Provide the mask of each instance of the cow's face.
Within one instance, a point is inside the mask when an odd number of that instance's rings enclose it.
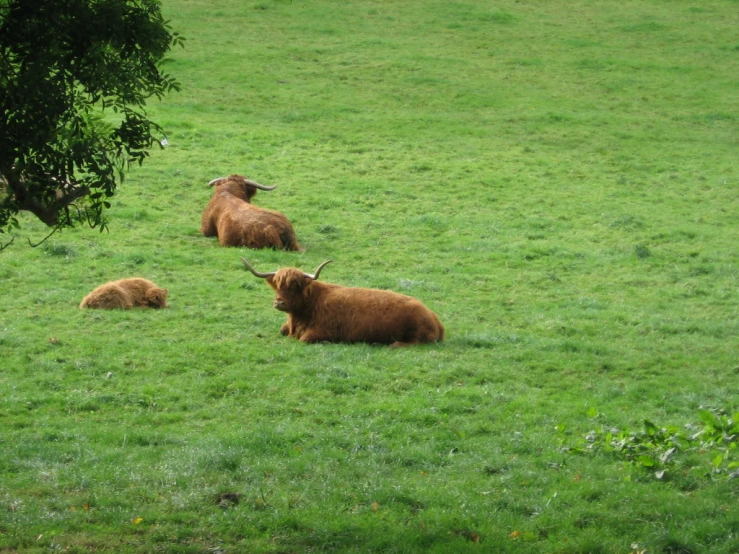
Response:
[[[306,297],[305,292],[312,282],[312,280],[306,277],[301,270],[293,268],[285,268],[278,271],[275,275],[266,278],[267,283],[275,292],[275,296],[274,307],[278,310],[289,313],[300,313],[306,308]]]
[[[155,288],[148,291],[146,295],[146,299],[149,306],[153,308],[166,308],[167,304],[166,300],[168,295],[168,289]]]

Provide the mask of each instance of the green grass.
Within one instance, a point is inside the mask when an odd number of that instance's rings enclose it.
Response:
[[[166,66],[183,84],[183,91],[148,109],[167,130],[169,146],[129,172],[109,213],[111,231],[68,230],[31,249],[47,230],[26,215],[14,244],[0,254],[0,552],[333,552],[730,553],[739,550],[738,480],[729,478],[737,441],[678,452],[664,475],[606,449],[582,448],[590,432],[639,432],[645,420],[689,432],[700,428],[703,407],[730,415],[739,411],[737,90],[739,85],[739,12],[733,0],[521,2],[228,1],[166,0],[165,14],[188,41]],[[293,265],[311,271],[330,258],[321,280],[395,290],[419,298],[442,318],[449,338],[441,344],[396,350],[360,345],[305,345],[278,334],[284,316],[273,309],[270,289],[244,270],[240,254],[262,271]],[[209,179],[235,172],[279,188],[256,196],[255,204],[284,212],[293,222],[304,253],[226,249],[199,234],[200,216],[210,196]],[[169,310],[105,312],[78,310],[80,299],[101,282],[141,275],[170,290]]]

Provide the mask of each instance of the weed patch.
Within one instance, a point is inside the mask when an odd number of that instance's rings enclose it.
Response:
[[[735,459],[739,442],[739,413],[730,417],[720,411],[701,409],[699,413],[702,424],[687,424],[684,430],[675,426],[659,427],[647,419],[643,424],[643,429],[635,431],[599,428],[587,434],[582,444],[569,450],[573,452],[589,451],[606,453],[653,472],[656,479],[663,479],[678,471],[694,471],[701,475],[718,479],[734,479],[739,477],[739,460]],[[691,454],[700,454],[702,463],[695,464],[696,460]]]

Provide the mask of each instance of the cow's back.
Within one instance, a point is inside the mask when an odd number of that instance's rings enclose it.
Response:
[[[221,246],[245,246],[253,248],[267,248],[272,247],[280,249],[300,250],[291,224],[287,218],[279,212],[257,207],[233,196],[225,195],[220,195],[211,201],[203,215],[201,230],[202,234],[209,236],[217,235]]]
[[[128,291],[116,282],[108,282],[96,288],[83,298],[79,306],[80,308],[101,309],[129,309],[135,306]]]
[[[444,339],[444,328],[436,314],[423,305],[418,299],[389,291],[374,289],[344,287],[335,285],[326,291],[324,298],[313,307],[314,311],[310,327],[318,327],[335,342],[364,342],[382,344],[410,344],[422,342],[434,342]]]

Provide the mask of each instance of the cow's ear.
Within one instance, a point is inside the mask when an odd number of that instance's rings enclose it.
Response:
[[[257,189],[248,185],[244,184],[243,187],[244,192],[247,201],[251,200],[256,194],[257,193]]]

